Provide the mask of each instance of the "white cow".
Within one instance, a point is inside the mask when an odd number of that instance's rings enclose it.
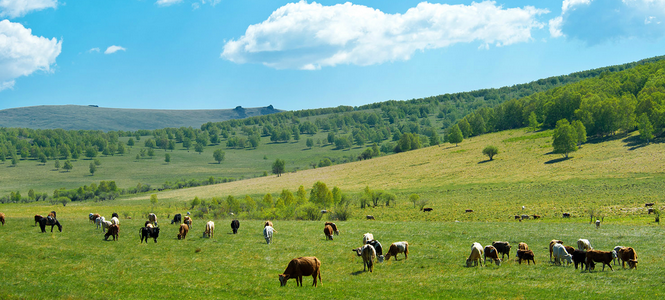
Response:
[[[469,257],[466,261],[467,268],[473,266],[471,265],[477,266],[480,262],[480,266],[484,265],[483,264],[482,259],[481,259],[483,255],[483,248],[481,244],[476,242],[472,245],[471,249],[471,253]]]
[[[106,219],[102,216],[100,217],[99,217],[95,219],[96,229],[102,228],[102,224],[105,220]]]
[[[203,234],[203,238],[204,237],[208,236],[206,237],[210,238],[214,237],[214,222],[212,221],[208,221],[206,224],[205,230]]]
[[[370,241],[374,240],[373,234],[369,233],[365,233],[363,236],[363,245],[367,244]]]
[[[593,250],[593,249],[590,244],[589,240],[585,239],[580,239],[577,241],[578,249],[579,250],[585,250],[583,251]]]
[[[272,242],[274,229],[270,226],[265,226],[263,230],[263,234],[267,244],[271,244]]]
[[[568,265],[572,263],[572,255],[568,253],[563,245],[558,243],[553,245],[553,255],[555,260],[555,264],[557,265],[561,265],[562,263],[562,259],[566,259]]]
[[[621,263],[621,259],[618,255],[619,251],[623,248],[626,248],[623,246],[617,246],[611,251],[612,253],[613,260],[615,265],[617,264],[617,260],[620,264]]]
[[[119,225],[119,219],[116,217],[112,217],[111,219],[111,223],[114,225]]]
[[[112,224],[112,222],[110,221],[103,221],[102,224],[102,228],[103,232],[107,232],[106,231]]]

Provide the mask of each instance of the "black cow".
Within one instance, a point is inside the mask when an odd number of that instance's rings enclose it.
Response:
[[[502,259],[504,259],[504,255],[510,256],[511,245],[506,240],[505,242],[501,241],[496,241],[492,243],[492,245],[495,249],[496,248],[498,253],[502,254]]]
[[[370,245],[375,249],[377,257],[378,256],[382,256],[383,254],[382,250],[382,246],[377,240],[373,240],[366,243]]]
[[[43,233],[47,232],[45,231],[47,225],[53,226],[51,228],[51,232],[53,232],[53,228],[54,226],[58,226],[60,232],[62,232],[62,226],[57,219],[49,215],[49,216],[45,218],[41,218],[39,221],[41,232]]]
[[[570,213],[563,213],[563,218],[570,218],[571,217]]]
[[[237,232],[239,228],[240,224],[238,220],[237,219],[233,219],[235,220],[232,220],[231,225],[232,231],[233,229],[233,234],[237,234]]]
[[[119,217],[118,213],[114,212],[113,214],[112,212],[112,218],[115,217],[119,219]]]
[[[433,208],[423,208],[423,212],[429,212],[433,210]]]
[[[587,268],[586,265],[586,251],[582,250],[575,250],[570,254],[572,255],[572,259],[575,265],[575,269],[578,269],[578,266],[580,263],[583,270]]]
[[[178,223],[179,225],[182,221],[182,215],[180,214],[175,214],[173,220],[172,219],[171,224]]]
[[[159,228],[157,227],[152,228],[148,227],[141,227],[143,228],[140,228],[141,244],[145,239],[146,244],[148,239],[149,238],[153,238],[155,243],[157,242],[156,239],[158,238],[159,234]]]

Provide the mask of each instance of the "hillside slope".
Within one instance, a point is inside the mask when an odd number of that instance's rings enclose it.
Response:
[[[218,109],[206,110],[176,110],[144,109],[126,109],[71,105],[48,105],[44,106],[25,107],[0,110],[0,127],[16,127],[38,129],[92,130],[115,131],[119,130],[128,131],[133,131],[141,129],[150,130],[169,127],[189,127],[198,128],[206,122],[220,122],[232,119],[239,119],[248,117],[264,115],[281,112],[271,106],[255,108]]]

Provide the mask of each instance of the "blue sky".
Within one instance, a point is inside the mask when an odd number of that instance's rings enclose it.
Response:
[[[316,2],[244,0],[84,0],[68,1],[46,0],[0,0],[0,109],[38,105],[91,104],[114,108],[217,109],[274,105],[278,109],[294,110],[345,105],[355,106],[389,100],[401,100],[523,83],[546,77],[628,62],[665,54],[665,0],[465,1],[324,1]]]

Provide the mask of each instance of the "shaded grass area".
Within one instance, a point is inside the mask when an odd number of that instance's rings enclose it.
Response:
[[[267,246],[261,234],[262,222],[241,220],[240,234],[231,235],[230,220],[217,220],[215,238],[202,239],[203,220],[196,220],[186,240],[177,241],[177,227],[161,220],[162,233],[157,243],[139,244],[138,229],[145,219],[121,219],[120,241],[104,241],[102,233],[89,224],[83,211],[102,210],[106,216],[116,207],[87,207],[58,209],[59,220],[64,224],[64,232],[41,234],[28,215],[8,215],[8,224],[0,229],[0,264],[4,267],[0,277],[0,298],[130,298],[134,299],[190,297],[207,298],[336,298],[364,298],[369,290],[374,297],[389,298],[397,294],[409,298],[474,298],[492,296],[502,298],[544,298],[554,294],[568,298],[579,297],[590,298],[662,296],[665,291],[657,286],[665,272],[662,267],[665,259],[656,240],[662,239],[665,233],[660,226],[606,224],[596,231],[595,226],[582,223],[510,222],[351,221],[337,223],[342,233],[332,241],[326,241],[322,232],[323,222],[297,221],[276,221],[275,243]],[[640,263],[638,270],[595,271],[591,273],[548,264],[547,244],[554,238],[563,240],[567,245],[574,245],[577,238],[588,238],[596,249],[609,250],[617,245],[636,247]],[[511,258],[498,267],[466,268],[464,264],[473,242],[489,245],[493,240],[507,240],[513,245],[525,241],[536,254],[536,265],[520,265]],[[407,240],[410,244],[409,259],[390,260],[377,265],[373,273],[362,272],[362,260],[349,250],[360,245],[364,232],[370,232],[386,247],[392,242]],[[311,276],[304,279],[304,288],[297,287],[292,279],[285,288],[280,288],[277,277],[286,267],[290,259],[299,256],[317,256],[322,262],[322,284],[316,288],[311,288]],[[35,207],[31,209],[48,211],[54,207]]]

